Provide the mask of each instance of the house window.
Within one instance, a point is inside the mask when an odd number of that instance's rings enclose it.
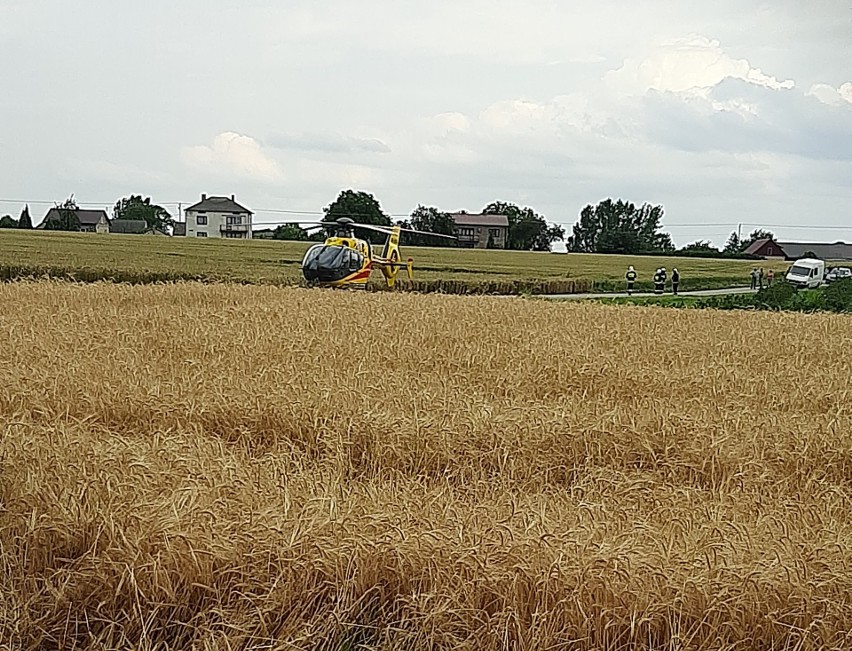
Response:
[[[458,228],[458,237],[474,237],[474,228],[467,227]]]
[[[196,224],[199,225],[207,225],[208,221],[206,215],[202,215],[200,214],[196,216]]]
[[[242,223],[242,218],[241,214],[236,216],[228,216],[227,219],[227,224],[230,225],[241,225]]]
[[[197,232],[196,235],[197,237],[201,237],[205,238],[208,236],[206,232]]]
[[[490,231],[490,235],[497,239],[501,236],[501,232],[499,228],[491,228]]]

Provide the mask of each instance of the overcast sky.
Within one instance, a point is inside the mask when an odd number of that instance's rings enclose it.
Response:
[[[702,238],[721,245],[738,222],[746,232],[765,223],[784,239],[852,241],[852,0],[694,1],[416,0],[242,0],[116,1],[0,0],[0,200],[0,214],[18,214],[26,199],[37,222],[50,205],[74,193],[80,204],[110,206],[121,196],[141,193],[173,211],[205,194],[233,194],[264,223],[289,217],[269,210],[320,211],[346,187],[372,192],[390,215],[406,215],[419,204],[476,212],[495,199],[530,206],[553,222],[571,226],[583,207],[609,197],[664,205],[666,227],[679,245]]]

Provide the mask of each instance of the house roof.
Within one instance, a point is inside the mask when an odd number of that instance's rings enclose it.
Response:
[[[133,219],[115,219],[110,224],[110,232],[126,234],[144,234],[148,229],[147,223],[145,220]]]
[[[202,195],[201,201],[187,208],[186,211],[203,212],[244,213],[250,213],[253,212],[235,201],[233,195],[229,197],[210,196]]]
[[[744,253],[751,255],[754,255],[758,253],[762,247],[768,243],[774,241],[768,238],[760,239],[754,241],[744,252]]]
[[[109,221],[106,211],[98,209],[78,209],[74,211],[81,225],[97,225],[102,219],[108,223]],[[42,224],[52,220],[60,218],[59,209],[55,208],[50,208],[43,220]]]
[[[456,225],[461,226],[477,226],[500,227],[509,227],[508,218],[504,215],[480,214],[456,213],[450,213]]]
[[[805,252],[810,251],[814,253],[819,258],[825,260],[852,260],[852,244],[848,244],[843,242],[829,243],[816,243],[778,242],[779,246],[781,247],[788,258],[801,258]]]

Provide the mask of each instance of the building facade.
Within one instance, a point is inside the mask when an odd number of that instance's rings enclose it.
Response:
[[[250,210],[236,202],[234,194],[229,197],[209,196],[202,194],[201,201],[187,208],[185,212],[186,219],[185,233],[187,237],[208,238],[252,239],[252,222],[253,214]]]
[[[168,236],[167,232],[154,228],[150,228],[145,220],[139,219],[114,219],[110,222],[109,229],[109,233],[126,234],[136,234],[162,236]]]
[[[78,209],[72,210],[80,225],[80,232],[110,233],[110,221],[105,210],[93,209]],[[48,223],[52,221],[62,221],[62,211],[57,208],[51,208],[47,213],[37,229],[45,229]]]
[[[504,215],[450,213],[455,223],[454,231],[460,246],[470,248],[482,248],[505,249],[507,245],[509,225],[508,218]]]
[[[813,256],[828,261],[852,261],[852,245],[843,242],[827,243],[785,242],[777,242],[771,239],[762,239],[756,241],[746,249],[745,253],[767,259],[796,260],[807,256]]]

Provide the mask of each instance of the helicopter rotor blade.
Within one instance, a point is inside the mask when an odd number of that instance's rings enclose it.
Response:
[[[413,229],[401,228],[400,230],[403,232],[407,232],[421,234],[430,236],[439,237],[450,239],[458,239],[457,236],[418,230]]]
[[[308,231],[324,228],[328,229],[337,228],[342,228],[363,229],[381,233],[388,235],[392,234],[394,226],[382,226],[351,221],[342,222],[338,221],[291,220],[279,222],[281,225],[286,224],[297,225]],[[437,233],[402,227],[399,227],[399,231],[404,232],[455,240],[458,240],[457,236],[440,233]],[[312,226],[300,226],[310,224]]]
[[[366,224],[354,222],[349,225],[355,228],[362,228],[388,234],[392,234],[392,230],[394,226],[389,227],[385,226],[379,226],[371,224]],[[430,236],[441,237],[449,239],[459,239],[455,236],[449,235],[401,227],[399,227],[399,231],[425,235]]]
[[[356,228],[360,228],[390,235],[392,232],[391,228],[383,227],[370,224],[353,223],[348,225]]]

